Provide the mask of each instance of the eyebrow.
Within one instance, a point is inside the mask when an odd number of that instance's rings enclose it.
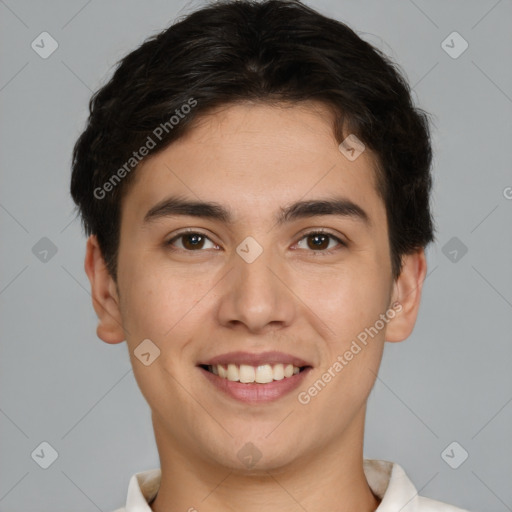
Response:
[[[274,220],[279,225],[303,218],[326,215],[333,215],[353,219],[362,223],[368,227],[372,225],[369,215],[364,209],[349,199],[341,197],[296,202],[286,207],[282,207]],[[193,201],[179,196],[170,196],[157,203],[144,215],[143,224],[148,224],[161,218],[177,216],[190,216],[214,220],[229,224],[234,224],[234,218],[229,209],[218,203],[214,202]]]

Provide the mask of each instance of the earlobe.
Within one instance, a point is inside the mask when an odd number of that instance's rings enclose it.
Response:
[[[93,306],[98,317],[97,336],[107,343],[119,343],[125,340],[124,330],[122,324],[122,319],[119,307],[119,299],[116,290],[117,290],[115,282],[108,272],[102,253],[95,235],[91,235],[87,241],[84,269],[90,281]]]
[[[395,317],[387,324],[385,340],[391,342],[397,342],[405,340],[411,333],[414,327],[417,317],[420,305],[423,282],[426,275],[427,267],[424,249],[421,249],[413,253],[403,256],[403,265],[401,273],[394,284],[394,288],[389,308],[397,301],[401,306],[393,308],[396,312]]]

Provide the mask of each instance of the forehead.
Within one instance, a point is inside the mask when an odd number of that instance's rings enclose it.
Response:
[[[265,211],[272,213],[282,204],[328,196],[343,196],[364,207],[371,217],[385,217],[385,208],[376,189],[375,156],[366,148],[353,162],[341,151],[333,133],[333,113],[321,103],[313,103],[296,105],[240,104],[225,106],[198,118],[186,134],[155,155],[142,162],[137,169],[135,178],[125,199],[123,209],[136,209],[142,217],[148,210],[170,194],[184,196],[194,200],[213,201],[231,206],[231,211],[238,212],[240,220]]]

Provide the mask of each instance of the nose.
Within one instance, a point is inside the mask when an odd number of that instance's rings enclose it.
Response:
[[[240,245],[237,252],[233,252],[231,264],[232,268],[224,280],[218,312],[220,323],[225,326],[242,328],[251,332],[261,332],[286,327],[292,323],[296,309],[295,299],[291,289],[290,274],[287,270],[283,259],[276,251],[259,244]]]

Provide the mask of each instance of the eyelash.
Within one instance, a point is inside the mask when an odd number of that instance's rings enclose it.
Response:
[[[176,248],[171,245],[176,241],[186,235],[199,235],[209,240],[214,243],[207,235],[199,231],[186,230],[187,231],[179,233],[164,243],[166,247],[173,251],[194,252],[202,252],[201,248],[196,251],[184,249]],[[342,248],[347,247],[347,244],[338,237],[323,229],[317,229],[303,234],[297,243],[306,238],[315,235],[326,235],[340,244]],[[307,252],[317,253],[320,255],[329,255],[341,249],[339,248],[324,250],[307,250]]]

